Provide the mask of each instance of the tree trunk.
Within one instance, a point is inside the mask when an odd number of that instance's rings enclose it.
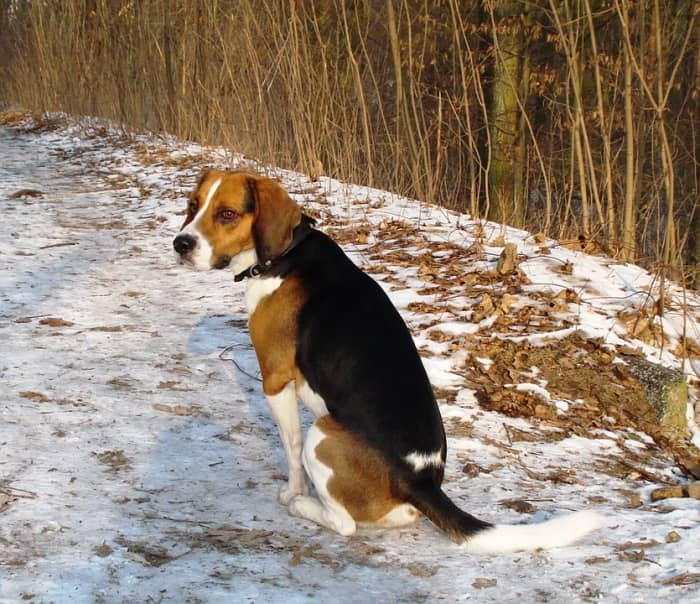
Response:
[[[489,175],[490,206],[489,217],[496,221],[519,227],[524,225],[524,200],[523,191],[516,186],[516,179],[520,182],[522,168],[517,159],[525,157],[518,150],[520,126],[518,96],[521,85],[522,66],[521,59],[524,53],[523,35],[520,21],[517,17],[522,14],[522,2],[509,0],[499,2],[497,8],[493,9],[494,45],[495,58],[494,77],[491,89],[490,125],[492,153]]]
[[[631,262],[635,260],[636,252],[636,191],[635,133],[633,110],[632,66],[628,48],[625,44],[623,50],[625,59],[624,64],[624,101],[625,145],[625,193],[623,217],[621,258],[625,262]],[[625,20],[627,18],[626,6],[623,2]]]
[[[700,291],[700,200],[696,200],[694,206],[690,209],[693,213],[691,221],[691,229],[689,235],[688,251],[689,259],[690,286]],[[696,26],[695,42],[696,40],[695,61],[695,93],[693,101],[696,108],[695,116],[700,115],[700,20]],[[700,140],[696,139],[696,157],[700,157]],[[695,9],[700,15],[700,0],[695,0]],[[700,411],[700,404],[695,407]]]

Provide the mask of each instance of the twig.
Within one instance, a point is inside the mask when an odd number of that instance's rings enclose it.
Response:
[[[34,492],[7,485],[0,485],[0,492],[6,495],[19,498],[32,499],[38,498],[38,494]]]
[[[248,377],[252,379],[257,381],[262,382],[261,378],[248,372],[241,367],[234,358],[224,358],[224,354],[228,352],[239,345],[233,344],[223,349],[219,355],[218,355],[221,360],[228,361],[232,362],[237,369],[242,373]]]
[[[514,445],[513,444],[509,428],[508,427],[503,421],[502,424],[502,425],[506,433],[508,440],[510,446]]]
[[[67,246],[77,245],[80,243],[78,242],[61,242],[63,243],[59,243],[51,244],[39,247],[41,250],[58,247]]]
[[[544,497],[540,498],[522,497],[517,498],[522,501],[533,502],[550,502],[555,501],[555,497]],[[507,502],[512,500],[511,499],[508,498],[499,500],[499,503]]]
[[[197,525],[207,528],[212,524],[212,522],[193,520],[182,518],[177,518],[161,515],[147,514],[142,516],[146,520],[164,520],[174,522]]]

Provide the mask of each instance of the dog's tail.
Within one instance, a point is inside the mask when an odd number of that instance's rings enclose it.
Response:
[[[502,553],[562,547],[571,544],[602,525],[602,517],[594,512],[586,511],[561,516],[541,523],[521,525],[493,525],[478,519],[457,507],[437,485],[410,490],[404,497],[435,524],[447,533],[450,538],[464,547],[467,551],[475,553]]]

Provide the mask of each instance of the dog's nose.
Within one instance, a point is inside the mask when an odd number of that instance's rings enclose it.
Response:
[[[184,234],[180,234],[175,238],[173,242],[173,246],[176,252],[181,255],[184,255],[188,253],[193,250],[196,245],[196,239],[190,235]]]

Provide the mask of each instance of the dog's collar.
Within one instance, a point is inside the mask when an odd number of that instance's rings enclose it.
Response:
[[[294,228],[292,240],[289,245],[279,256],[267,260],[263,263],[257,263],[251,266],[234,276],[234,281],[239,282],[246,278],[256,277],[269,271],[283,258],[303,242],[313,229],[312,226],[316,220],[306,215],[302,215],[302,219],[298,226]]]

